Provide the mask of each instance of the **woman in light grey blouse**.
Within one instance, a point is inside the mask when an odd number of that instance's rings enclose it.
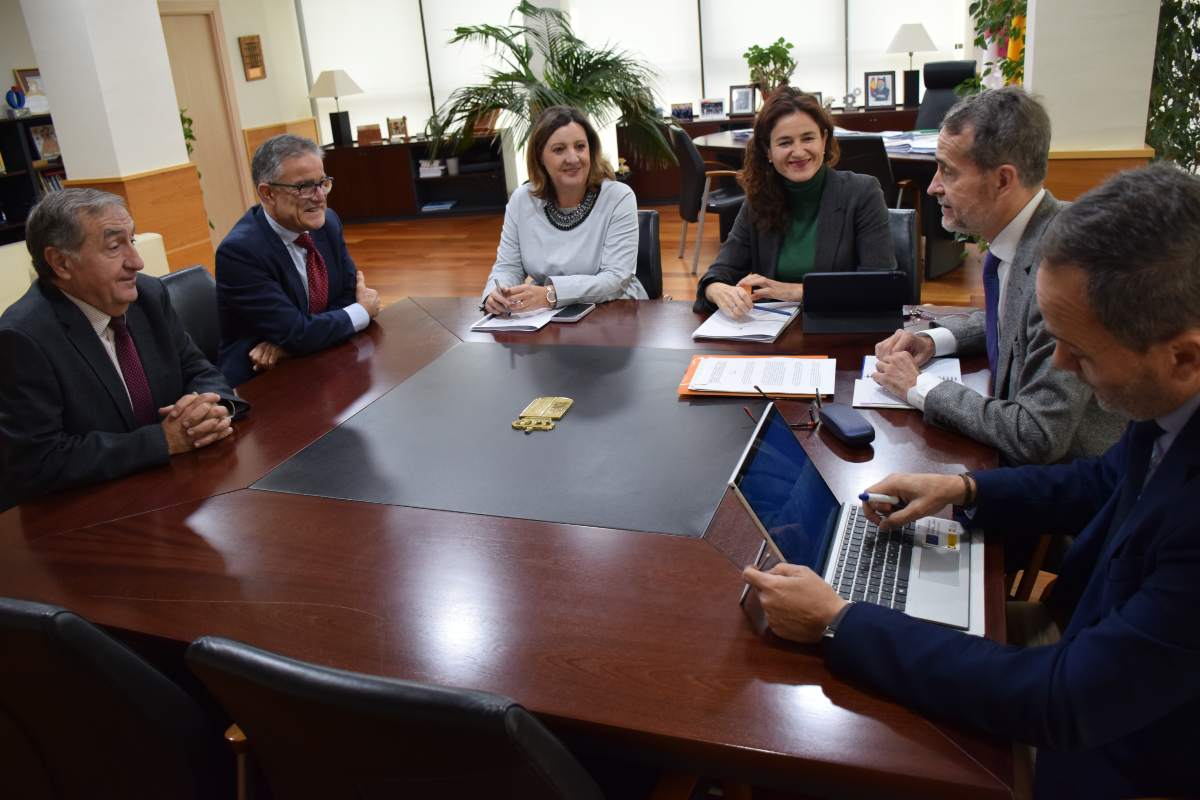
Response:
[[[566,306],[577,302],[603,302],[616,299],[647,299],[647,294],[635,275],[638,243],[637,204],[632,190],[614,180],[611,166],[602,158],[598,136],[584,114],[575,108],[557,106],[546,109],[536,121],[527,149],[527,164],[530,180],[515,191],[507,204],[497,257],[483,292],[486,311],[499,314]]]

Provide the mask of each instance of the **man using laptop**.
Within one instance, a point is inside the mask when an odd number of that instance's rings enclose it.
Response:
[[[1026,536],[1049,525],[1078,534],[1046,603],[1009,610],[1009,640],[1026,646],[1008,646],[916,620],[881,606],[847,602],[806,568],[780,564],[769,573],[745,570],[775,634],[805,643],[823,640],[830,670],[897,699],[921,712],[1037,746],[1034,793],[1046,797],[1198,796],[1200,773],[1195,764],[1195,721],[1200,713],[1200,526],[1193,502],[1200,485],[1200,179],[1165,164],[1120,174],[1058,215],[1045,236],[1036,290],[1058,366],[1079,376],[1105,405],[1134,419],[1118,443],[1101,456],[1059,465],[1003,468],[972,475],[892,475],[868,490],[904,500],[903,508],[867,507],[867,514],[892,528],[950,505],[961,506],[974,525]],[[1014,610],[1026,611],[1020,631]]]
[[[1118,438],[1125,421],[1099,408],[1086,385],[1073,375],[1052,365],[1053,342],[1045,329],[1034,291],[1039,243],[1048,225],[1063,206],[1043,187],[1051,137],[1050,122],[1043,107],[1020,88],[1011,86],[962,99],[945,117],[937,143],[938,169],[928,190],[941,205],[943,226],[949,231],[978,235],[989,243],[983,274],[986,310],[941,320],[938,327],[916,335],[900,330],[876,346],[879,367],[874,379],[896,396],[923,411],[927,421],[955,430],[996,448],[1006,464],[1037,464],[1101,453]],[[992,378],[992,396],[984,396],[962,385],[919,373],[919,367],[935,356],[984,352],[988,355]]]

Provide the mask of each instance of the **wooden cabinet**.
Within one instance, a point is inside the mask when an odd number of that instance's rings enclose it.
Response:
[[[472,213],[502,210],[507,202],[506,182],[499,142],[479,141],[459,156],[460,175],[445,174],[434,178],[419,178],[419,161],[428,157],[428,142],[390,143],[346,147],[326,146],[325,151],[325,172],[335,179],[335,187],[329,196],[329,204],[345,222],[363,222],[419,216],[426,213],[449,214]],[[421,211],[429,204],[453,201],[453,206],[447,210]]]

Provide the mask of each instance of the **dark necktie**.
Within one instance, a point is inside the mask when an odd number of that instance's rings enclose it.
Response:
[[[987,354],[993,382],[996,381],[998,361],[998,317],[999,285],[998,268],[1001,260],[990,250],[984,260],[983,271],[983,283],[985,295],[986,324],[985,329]]]
[[[158,423],[159,417],[137,348],[128,330],[124,317],[112,317],[109,325],[114,333],[117,358],[131,402],[133,415],[139,426]]]
[[[308,281],[309,305],[310,313],[320,313],[326,310],[328,303],[328,272],[324,259],[316,247],[311,235],[307,232],[300,235],[296,240],[297,244],[306,250],[306,269]]]

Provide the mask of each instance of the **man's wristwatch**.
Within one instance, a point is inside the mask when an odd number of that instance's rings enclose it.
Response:
[[[829,641],[835,638],[838,627],[848,611],[854,603],[854,601],[848,601],[827,625],[822,634],[822,641]]]
[[[555,307],[557,299],[555,289],[552,283],[546,283],[546,299],[549,307]]]

